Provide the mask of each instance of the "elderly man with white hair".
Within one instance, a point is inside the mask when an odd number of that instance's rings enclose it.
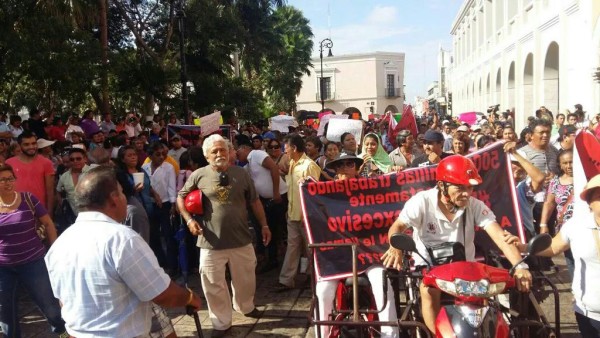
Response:
[[[261,227],[262,241],[265,246],[269,243],[271,236],[262,205],[249,174],[245,169],[231,165],[229,161],[229,151],[227,141],[219,135],[211,135],[204,142],[202,148],[209,165],[194,171],[178,194],[177,203],[180,211],[191,233],[198,236],[197,244],[200,249],[200,268],[201,280],[207,303],[210,317],[214,329],[211,337],[223,337],[232,325],[232,304],[225,276],[226,265],[229,265],[233,294],[233,308],[248,317],[259,317],[260,311],[254,306],[254,297],[256,286],[255,272],[256,258],[248,225],[248,205],[250,206]],[[199,216],[199,222],[185,209],[185,197],[191,192],[198,189],[202,191],[203,215]]]

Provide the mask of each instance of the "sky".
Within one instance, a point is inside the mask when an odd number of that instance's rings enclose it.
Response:
[[[405,76],[404,80],[407,102],[414,102],[415,96],[426,96],[428,86],[437,79],[437,57],[440,46],[446,50],[450,50],[452,41],[450,33],[452,24],[464,0],[287,0],[287,4],[300,9],[309,21],[314,35],[313,56],[318,57],[320,41],[328,37],[333,41],[332,54],[337,55],[374,52],[376,51],[405,53]]]

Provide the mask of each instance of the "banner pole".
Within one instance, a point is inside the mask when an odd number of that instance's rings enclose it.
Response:
[[[359,312],[358,295],[358,284],[357,261],[357,248],[356,244],[351,245],[352,252],[352,256],[353,290],[353,321],[358,323],[359,319],[359,315],[358,310]]]

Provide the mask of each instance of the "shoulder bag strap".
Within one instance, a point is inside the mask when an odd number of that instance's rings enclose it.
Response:
[[[34,219],[38,219],[37,218],[35,214],[35,209],[32,202],[30,195],[30,193],[23,193],[23,196],[30,210],[31,211],[34,218]]]
[[[564,217],[567,211],[569,206],[573,200],[574,193],[573,189],[572,189],[564,206],[560,213],[557,217],[556,220],[557,220],[557,224],[562,224],[563,222]]]

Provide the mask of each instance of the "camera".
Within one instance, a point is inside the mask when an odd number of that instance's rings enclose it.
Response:
[[[138,120],[134,117],[130,117],[128,120],[129,123],[133,123],[134,122]]]

